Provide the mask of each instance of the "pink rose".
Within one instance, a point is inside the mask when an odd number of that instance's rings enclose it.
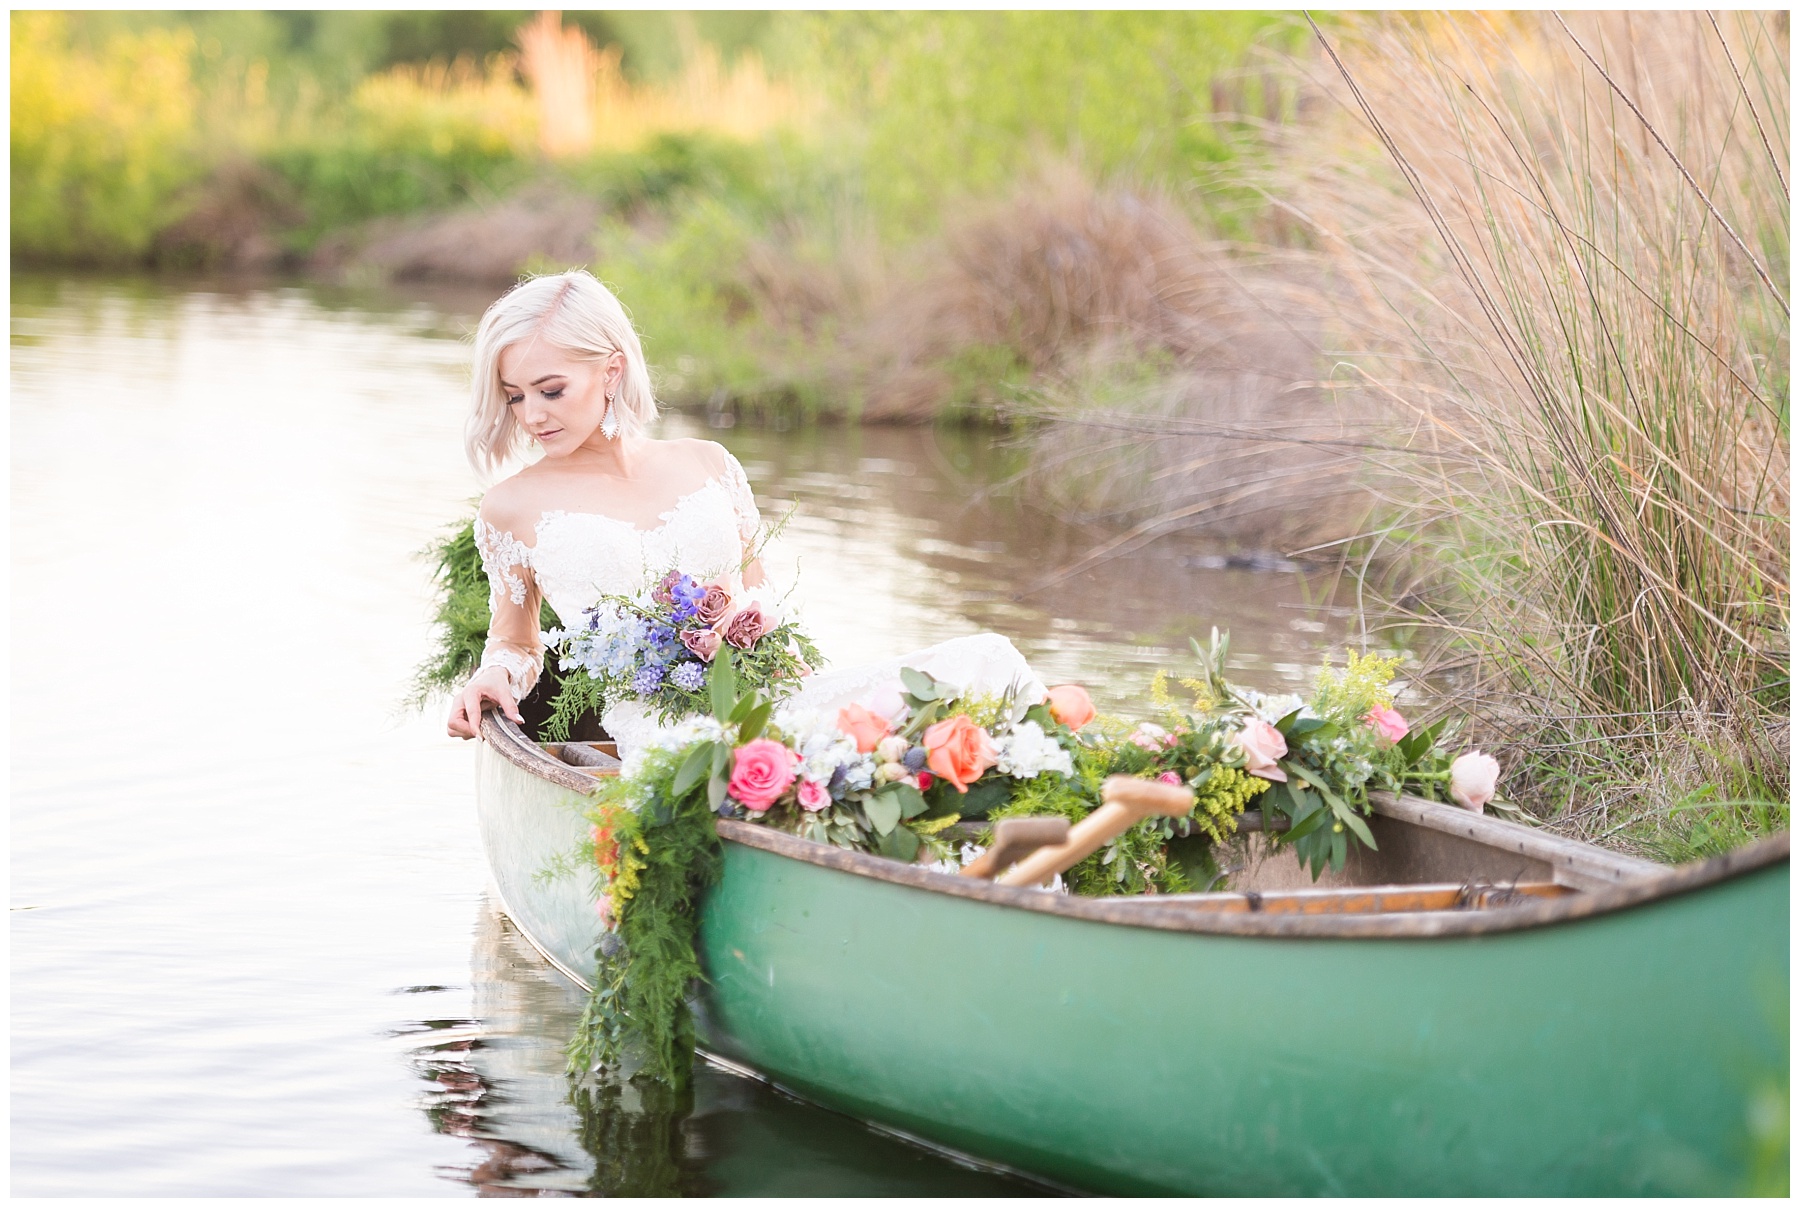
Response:
[[[1449,793],[1454,802],[1478,814],[1494,798],[1500,766],[1492,756],[1476,751],[1471,751],[1457,757],[1451,764]]]
[[[1409,726],[1404,717],[1395,709],[1377,705],[1362,719],[1367,726],[1376,730],[1379,735],[1388,742],[1396,742],[1405,737],[1409,731]]]
[[[802,779],[797,792],[798,802],[803,809],[812,812],[816,812],[825,808],[832,802],[826,787],[815,781]]]
[[[719,634],[710,628],[691,628],[680,631],[680,639],[686,648],[703,662],[711,662],[719,649],[722,640]]]
[[[604,929],[608,931],[613,930],[612,904],[609,896],[603,892],[596,902],[596,911]]]
[[[799,756],[778,742],[768,739],[757,739],[736,748],[728,789],[731,796],[751,811],[762,812],[770,808],[795,779]]]
[[[1156,752],[1171,744],[1171,737],[1166,729],[1153,723],[1146,722],[1139,725],[1128,738],[1131,743],[1147,751]]]
[[[696,607],[696,618],[704,625],[712,625],[731,612],[733,597],[728,587],[721,580],[704,585],[703,593]]]
[[[1175,771],[1165,771],[1156,778],[1161,783],[1179,787],[1183,782],[1180,776]]]
[[[749,650],[772,628],[760,605],[753,603],[732,614],[725,620],[715,625],[715,629],[721,633],[725,641],[740,649]]]
[[[1288,749],[1284,737],[1272,724],[1259,718],[1248,720],[1233,738],[1246,754],[1246,772],[1274,782],[1287,782],[1286,773],[1277,766],[1277,760],[1286,754]]]

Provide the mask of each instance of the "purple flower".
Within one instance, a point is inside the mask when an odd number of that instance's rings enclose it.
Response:
[[[706,673],[704,665],[698,662],[685,660],[675,665],[669,680],[677,687],[685,691],[696,691],[705,683]]]
[[[914,773],[918,772],[926,766],[928,757],[926,749],[921,746],[914,746],[907,751],[900,761],[907,770]]]
[[[652,695],[661,685],[664,677],[664,668],[659,665],[646,665],[638,670],[633,677],[632,690],[640,696]]]

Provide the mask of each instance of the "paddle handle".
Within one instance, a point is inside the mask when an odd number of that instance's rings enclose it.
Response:
[[[1146,817],[1155,814],[1179,818],[1194,808],[1195,797],[1187,789],[1127,776],[1111,776],[1102,785],[1103,806],[1071,829],[1066,843],[1038,850],[996,880],[1006,886],[1034,886],[1048,881],[1054,876],[1067,870]]]
[[[1069,838],[1071,827],[1067,819],[1058,817],[1018,817],[1002,819],[995,823],[993,841],[986,852],[959,870],[961,876],[988,879],[1041,848],[1063,844]]]

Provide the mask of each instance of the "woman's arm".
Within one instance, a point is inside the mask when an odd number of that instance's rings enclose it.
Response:
[[[475,525],[475,538],[490,585],[491,618],[487,642],[479,669],[453,701],[447,729],[452,736],[471,738],[479,735],[481,713],[490,701],[516,723],[522,721],[517,705],[532,689],[542,668],[542,642],[538,626],[541,598],[530,564],[530,548],[478,516]]]

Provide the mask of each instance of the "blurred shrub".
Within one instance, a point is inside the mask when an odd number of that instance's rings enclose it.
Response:
[[[327,231],[370,218],[456,204],[515,183],[529,173],[536,133],[535,112],[530,96],[513,80],[511,59],[495,55],[483,70],[470,59],[393,69],[364,79],[342,112],[324,116],[268,149],[264,161],[290,182],[305,218],[291,241],[305,248]]]
[[[203,172],[206,163],[195,155],[195,93],[189,69],[192,35],[171,29],[118,34],[93,50],[73,47],[64,13],[28,11],[11,17],[11,246],[15,255],[79,261],[119,261],[144,254],[157,231],[179,215],[181,188]]]
[[[1230,128],[1241,121],[1278,116],[1288,100],[1277,77],[1241,74],[1254,42],[1291,42],[1300,32],[1285,18],[1264,12],[876,12],[820,14],[810,18],[806,39],[811,69],[827,82],[833,104],[860,119],[873,199],[892,230],[937,219],[946,196],[995,193],[1047,158],[1071,158],[1099,177],[1124,173],[1146,181],[1188,179],[1198,165],[1227,159]]]

